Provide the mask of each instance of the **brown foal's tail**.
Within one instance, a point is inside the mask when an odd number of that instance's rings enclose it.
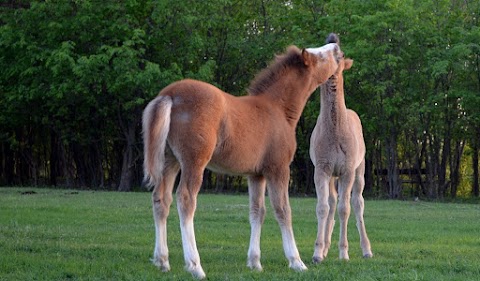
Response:
[[[164,166],[165,158],[165,151],[166,143],[170,127],[170,116],[172,104],[172,99],[168,96],[158,96],[148,104],[144,110],[142,119],[144,148],[144,183],[150,187],[154,187],[160,183]]]

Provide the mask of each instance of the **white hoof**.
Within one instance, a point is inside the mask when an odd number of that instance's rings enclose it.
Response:
[[[186,266],[186,270],[191,273],[194,278],[199,279],[203,279],[207,276],[206,275],[203,270],[201,266],[199,265],[193,265],[189,266]]]
[[[248,266],[251,270],[260,272],[264,270],[263,269],[261,265],[260,260],[257,258],[253,259],[249,259],[247,262],[247,268]]]
[[[159,268],[162,272],[166,272],[170,271],[170,265],[168,259],[169,258],[160,258],[156,257],[152,259],[151,258],[152,263]]]
[[[308,270],[308,269],[303,262],[299,259],[294,259],[296,260],[290,261],[289,267],[298,272],[302,272]]]
[[[341,248],[339,251],[339,259],[342,260],[348,261],[349,259],[348,248]]]

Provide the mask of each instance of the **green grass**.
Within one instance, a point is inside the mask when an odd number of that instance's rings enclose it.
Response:
[[[386,201],[366,201],[365,217],[367,229],[375,257],[371,259],[362,259],[353,214],[349,226],[350,262],[339,261],[336,246],[338,239],[338,222],[334,234],[333,245],[327,260],[319,265],[312,265],[311,260],[316,233],[315,198],[291,198],[295,233],[298,247],[303,260],[309,268],[307,272],[297,273],[290,270],[284,257],[279,228],[269,205],[262,233],[262,257],[263,273],[252,272],[245,266],[250,230],[248,219],[248,196],[201,194],[199,200],[195,221],[197,244],[208,280],[480,280],[480,204],[468,204]],[[0,188],[0,280],[189,280],[192,276],[183,270],[183,258],[176,206],[172,206],[168,224],[171,272],[163,273],[150,263],[154,242],[154,231],[149,193],[126,193],[40,189]],[[32,194],[24,193],[31,190],[36,193]]]

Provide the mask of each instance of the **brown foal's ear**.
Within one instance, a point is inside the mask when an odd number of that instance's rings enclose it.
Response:
[[[305,65],[308,66],[313,64],[315,59],[315,55],[310,53],[304,48],[303,50],[302,48],[302,58]],[[322,55],[320,54],[319,54],[320,56]]]
[[[353,64],[353,60],[351,59],[345,59],[344,63],[345,63],[344,71],[345,70],[347,70],[351,68]]]

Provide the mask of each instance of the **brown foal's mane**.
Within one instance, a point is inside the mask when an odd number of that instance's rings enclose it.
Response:
[[[249,86],[248,91],[250,95],[258,95],[263,93],[276,82],[283,77],[286,72],[290,70],[291,66],[300,69],[305,68],[301,50],[295,46],[290,46],[285,54],[279,55],[276,58],[269,66],[258,74]]]

